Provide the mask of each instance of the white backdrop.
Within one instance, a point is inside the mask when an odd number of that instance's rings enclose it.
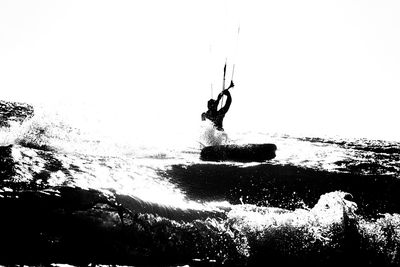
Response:
[[[101,120],[121,132],[163,130],[195,128],[210,96],[212,83],[215,97],[221,87],[223,64],[228,61],[227,84],[230,80],[232,63],[236,64],[234,80],[237,86],[232,90],[233,102],[224,124],[226,130],[290,132],[317,134],[321,133],[400,140],[400,130],[397,122],[400,109],[398,93],[400,86],[400,1],[298,1],[294,0],[278,1],[155,1],[36,1],[0,1],[0,98],[6,100],[53,103],[64,102],[84,107]],[[76,108],[77,118],[82,114],[81,108]],[[240,24],[240,36],[236,32]]]

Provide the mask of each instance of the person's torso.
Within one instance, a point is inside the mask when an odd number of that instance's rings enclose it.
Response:
[[[217,111],[213,111],[209,110],[206,113],[206,118],[213,122],[217,129],[222,129],[222,125],[225,114],[223,114]]]

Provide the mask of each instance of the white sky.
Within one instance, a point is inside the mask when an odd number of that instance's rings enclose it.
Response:
[[[310,1],[238,1],[217,0],[201,1],[155,1],[60,1],[2,0],[0,6],[0,98],[6,100],[54,103],[62,102],[83,103],[95,114],[103,116],[116,127],[135,128],[141,127],[145,130],[196,127],[211,95],[210,83],[213,83],[214,98],[222,86],[222,70],[226,57],[228,61],[227,85],[230,81],[232,63],[236,63],[234,79],[236,86],[232,91],[233,103],[224,123],[225,130],[253,131],[262,129],[273,132],[320,133],[400,140],[400,126],[398,126],[400,77],[400,2],[376,0]],[[240,28],[239,39],[237,34],[238,24]]]

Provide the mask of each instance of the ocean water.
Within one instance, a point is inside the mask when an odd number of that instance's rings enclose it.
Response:
[[[83,265],[90,264],[196,266],[227,266],[280,265],[337,266],[341,264],[356,264],[360,266],[400,266],[400,143],[392,141],[331,137],[294,136],[282,133],[254,132],[228,132],[228,142],[237,144],[260,143],[274,143],[278,148],[275,159],[264,162],[207,162],[199,159],[201,144],[201,127],[189,133],[165,134],[164,138],[155,140],[153,134],[137,136],[132,140],[127,136],[100,133],[94,124],[75,123],[73,119],[35,108],[35,115],[25,117],[19,113],[20,120],[4,115],[0,134],[1,143],[0,152],[0,207],[4,216],[0,226],[3,242],[0,251],[0,264],[60,264]],[[2,106],[2,114],[11,114],[16,106]]]

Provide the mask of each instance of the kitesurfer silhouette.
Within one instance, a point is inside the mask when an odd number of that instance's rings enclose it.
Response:
[[[202,113],[202,120],[204,121],[206,118],[213,122],[214,125],[216,129],[220,131],[224,131],[223,126],[223,120],[225,116],[225,115],[229,109],[232,101],[232,98],[229,91],[230,88],[234,87],[234,84],[232,80],[230,86],[222,91],[218,96],[216,100],[212,99],[209,100],[207,106],[208,104],[208,109],[206,112]],[[218,106],[221,99],[224,94],[228,97],[224,106],[218,110]]]

